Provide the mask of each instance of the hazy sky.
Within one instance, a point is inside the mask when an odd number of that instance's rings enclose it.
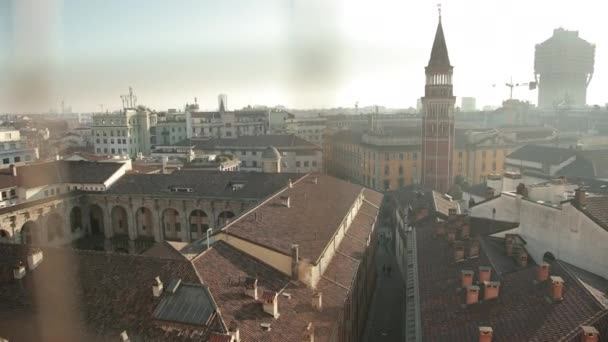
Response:
[[[213,0],[0,0],[0,112],[46,111],[58,107],[63,98],[76,111],[92,111],[100,108],[117,109],[121,104],[119,96],[132,85],[141,103],[160,110],[182,106],[197,96],[202,108],[216,108],[218,93],[227,93],[230,109],[248,104],[285,105],[291,107],[353,106],[356,101],[362,106],[379,104],[390,107],[413,107],[424,90],[424,67],[427,63],[437,23],[436,2],[425,0]],[[595,74],[588,93],[589,103],[608,103],[608,60],[604,47],[608,46],[604,1],[514,0],[443,0],[443,23],[454,72],[456,96],[476,96],[480,105],[497,105],[508,96],[508,90],[503,84],[512,76],[515,82],[525,82],[533,79],[534,45],[550,37],[554,28],[561,27],[580,31],[581,37],[597,45]],[[536,102],[536,93],[520,87],[514,96]]]

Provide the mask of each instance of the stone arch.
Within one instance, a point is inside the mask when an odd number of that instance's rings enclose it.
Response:
[[[11,236],[11,235],[7,230],[1,229],[0,230],[0,242],[10,242],[12,237]]]
[[[20,230],[21,239],[21,243],[26,244],[38,244],[40,241],[40,231],[37,223],[32,221],[26,221],[22,226]]]
[[[220,228],[229,223],[235,216],[235,215],[232,211],[226,210],[220,213],[217,218],[217,227]]]
[[[553,253],[552,253],[548,251],[544,253],[543,257],[543,261],[548,263],[552,262],[556,260],[556,258]]]
[[[198,239],[204,236],[206,236],[206,232],[209,227],[209,217],[205,211],[198,209],[191,211],[189,218],[190,231],[191,239],[194,240]]]
[[[72,232],[75,232],[80,230],[83,228],[82,211],[79,206],[74,206],[76,207],[73,207],[70,213],[70,228]]]
[[[117,205],[112,208],[111,212],[112,228],[113,232],[118,235],[128,235],[128,217],[126,209],[119,205]]]
[[[167,240],[180,241],[181,225],[179,211],[173,208],[166,208],[162,214],[162,227],[164,239]]]
[[[136,227],[138,236],[152,237],[154,236],[153,225],[153,217],[152,213],[150,209],[146,207],[141,207],[136,210]]]
[[[47,241],[52,242],[57,239],[63,239],[64,235],[63,222],[63,218],[57,213],[50,213],[46,220]]]
[[[91,235],[104,235],[104,216],[103,209],[98,205],[94,204],[89,207],[89,218],[91,230]]]

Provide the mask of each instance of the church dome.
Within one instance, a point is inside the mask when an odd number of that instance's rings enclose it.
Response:
[[[264,150],[262,154],[262,158],[265,159],[276,160],[280,160],[281,158],[279,151],[274,147],[272,146],[270,146]]]

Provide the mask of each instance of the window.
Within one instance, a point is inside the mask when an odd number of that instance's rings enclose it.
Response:
[[[388,180],[384,180],[383,184],[384,186],[384,190],[389,190],[390,188],[390,181]]]
[[[300,167],[301,166],[301,162],[300,161],[296,161],[296,167]]]
[[[486,157],[486,151],[484,151],[486,150],[482,151],[482,159],[485,159]]]
[[[304,161],[304,167],[308,167],[309,165],[309,161]]]
[[[482,163],[481,167],[481,171],[484,172],[486,171],[486,164],[484,163]]]
[[[47,197],[48,197],[49,193],[48,194],[48,190],[44,190],[44,196]]]
[[[385,165],[384,169],[384,173],[385,175],[389,175],[389,166],[387,165]]]
[[[15,189],[11,189],[10,192],[10,197],[16,197],[16,191]]]
[[[399,166],[399,175],[403,175],[403,166]]]
[[[493,150],[493,157],[496,158],[497,154],[497,150]]]
[[[497,170],[496,163],[494,160],[492,163],[492,171],[496,171]]]
[[[253,167],[257,167],[257,161],[252,161],[252,165]]]
[[[7,192],[6,191],[2,191],[1,195],[3,200],[4,199],[7,197]]]
[[[175,230],[176,232],[180,232],[181,230],[181,223],[177,222],[175,224]]]
[[[316,161],[312,161],[312,165],[313,167],[317,167],[317,162]]]
[[[417,160],[417,152],[414,152],[412,158],[413,160]]]
[[[21,157],[19,156],[15,156],[14,158],[14,162],[17,163],[21,161]]]
[[[402,162],[404,159],[404,154],[403,153],[399,153],[399,157]]]
[[[253,155],[257,155],[257,151],[252,151],[251,154]]]
[[[96,140],[96,143],[100,144],[98,143],[100,143],[100,139],[98,137]]]
[[[243,167],[247,167],[247,163],[244,159],[241,163],[241,164]]]
[[[403,178],[399,178],[398,180],[398,184],[399,188],[400,188],[404,187],[405,183]]]
[[[458,157],[461,158],[463,157],[463,152],[461,151],[458,152]]]
[[[9,164],[10,163],[10,159],[8,158],[4,158],[3,160],[3,164]]]

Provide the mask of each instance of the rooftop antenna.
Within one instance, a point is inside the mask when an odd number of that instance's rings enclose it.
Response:
[[[197,97],[194,97],[194,103],[197,104]]]
[[[359,102],[357,101],[356,100],[355,105],[356,114],[359,114]]]

